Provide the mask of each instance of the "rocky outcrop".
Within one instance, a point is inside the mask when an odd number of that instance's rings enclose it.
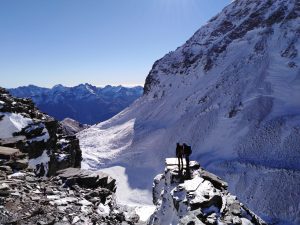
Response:
[[[59,170],[58,175],[66,184],[70,184],[72,185],[76,184],[80,186],[85,188],[89,188],[104,187],[114,192],[116,191],[116,180],[110,177],[106,174],[102,172],[98,171],[99,172],[93,172],[86,170],[75,168],[69,168],[60,171]]]
[[[167,225],[171,224],[194,225],[212,224],[266,225],[266,223],[240,202],[238,201],[237,197],[230,194],[227,190],[228,185],[217,176],[204,170],[197,162],[193,161],[190,164],[190,168],[192,176],[191,179],[186,179],[179,175],[177,163],[177,159],[168,158],[170,159],[166,159],[166,165],[165,172],[156,176],[154,180],[153,193],[153,203],[157,206],[156,210],[149,220],[149,225]]]
[[[86,124],[82,124],[77,121],[70,118],[65,118],[65,119],[61,121],[61,124],[66,133],[71,134],[69,135],[74,135],[79,132],[85,129],[90,127],[90,126]]]
[[[113,225],[117,224],[130,225],[136,224],[139,220],[139,216],[135,212],[133,208],[124,206],[117,205],[115,197],[115,180],[102,172],[101,175],[77,169],[64,170],[59,172],[59,176],[55,176],[51,178],[37,178],[34,173],[27,170],[12,174],[12,170],[7,166],[0,166],[0,223],[5,225],[12,224],[64,225],[75,224],[83,224],[87,225],[92,224],[109,224]],[[75,178],[76,182],[69,182],[74,180]]]
[[[80,167],[81,161],[81,152],[78,139],[72,135],[68,135],[63,129],[60,123],[53,118],[44,113],[43,113],[36,108],[31,100],[12,97],[5,89],[0,88],[0,146],[18,149],[24,156],[9,157],[9,161],[0,161],[0,164],[14,163],[17,160],[27,159],[29,167],[35,170],[36,174],[40,176],[53,175],[59,170],[70,167]]]

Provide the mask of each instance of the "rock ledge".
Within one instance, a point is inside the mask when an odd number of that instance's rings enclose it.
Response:
[[[157,208],[147,224],[151,225],[184,224],[191,225],[196,225],[211,224],[209,225],[220,224],[251,225],[265,225],[267,224],[244,205],[238,201],[237,197],[230,194],[227,190],[228,185],[217,176],[204,170],[196,161],[191,161],[190,166],[192,178],[188,180],[184,180],[179,174],[176,158],[166,159],[166,165],[165,172],[156,176],[154,180],[153,191],[153,202]]]

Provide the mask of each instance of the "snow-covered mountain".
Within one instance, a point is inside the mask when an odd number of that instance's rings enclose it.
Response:
[[[142,87],[138,86],[132,88],[120,86],[112,86],[108,85],[102,88],[91,85],[86,83],[87,84],[82,84],[72,87],[66,87],[62,85],[56,85],[52,88],[44,88],[32,85],[24,86],[12,89],[8,89],[13,96],[25,98],[23,97],[31,98],[40,109],[59,120],[62,120],[69,117],[76,120],[84,124],[94,124],[108,119],[115,115],[128,106],[142,95],[143,91]]]
[[[148,180],[162,169],[164,158],[174,155],[176,142],[185,142],[192,146],[193,151],[192,158],[200,162],[202,166],[220,176],[229,182],[229,190],[238,197],[256,213],[268,222],[276,224],[300,224],[300,216],[300,96],[300,0],[235,0],[194,34],[185,44],[156,62],[148,75],[144,88],[145,94],[132,105],[111,119],[96,125],[78,134],[83,152],[83,167],[94,170],[102,168],[115,174],[122,174],[124,181],[128,182],[127,188],[132,190],[131,196],[126,196],[127,200],[145,203],[148,197],[147,192],[152,185]]]

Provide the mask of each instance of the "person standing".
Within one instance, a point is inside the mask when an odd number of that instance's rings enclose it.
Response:
[[[178,143],[177,142],[176,149],[176,156],[178,160],[178,166],[179,174],[182,174],[183,168],[183,146]]]
[[[183,145],[183,148],[186,162],[186,176],[189,180],[190,178],[191,177],[189,163],[190,165],[190,158],[189,158],[192,152],[191,147],[192,146],[188,146],[185,142]]]

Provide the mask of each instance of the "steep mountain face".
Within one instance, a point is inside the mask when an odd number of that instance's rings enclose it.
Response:
[[[81,84],[74,87],[66,87],[62,85],[57,85],[50,89],[48,88],[43,88],[32,85],[10,89],[9,90],[12,95],[23,98],[31,98],[36,105],[43,111],[59,120],[62,120],[69,117],[78,121],[83,124],[94,124],[108,119],[115,115],[128,106],[143,94],[142,87],[137,86],[137,87],[130,88],[119,86],[114,87],[109,85],[102,88],[96,87],[89,84]]]
[[[93,169],[118,165],[124,167],[130,187],[149,190],[152,186],[146,180],[160,171],[164,158],[175,155],[175,142],[185,142],[192,146],[193,152],[192,158],[196,159],[203,166],[229,182],[229,190],[236,195],[256,213],[268,222],[276,224],[300,224],[300,194],[298,190],[300,186],[300,74],[299,70],[300,62],[300,4],[299,0],[264,0],[260,1],[248,0],[236,0],[195,33],[193,37],[175,51],[170,53],[155,63],[146,80],[143,97],[111,119],[79,133],[78,137],[83,151],[83,167]],[[133,173],[138,169],[140,174]]]
[[[31,100],[12,97],[5,89],[0,88],[0,164],[8,165],[17,170],[24,169],[28,167],[34,170],[37,175],[42,176],[50,176],[55,174],[57,170],[63,169],[69,167],[80,167],[81,159],[81,152],[78,139],[74,136],[68,135],[63,129],[60,123],[53,118],[41,112],[36,108]]]

